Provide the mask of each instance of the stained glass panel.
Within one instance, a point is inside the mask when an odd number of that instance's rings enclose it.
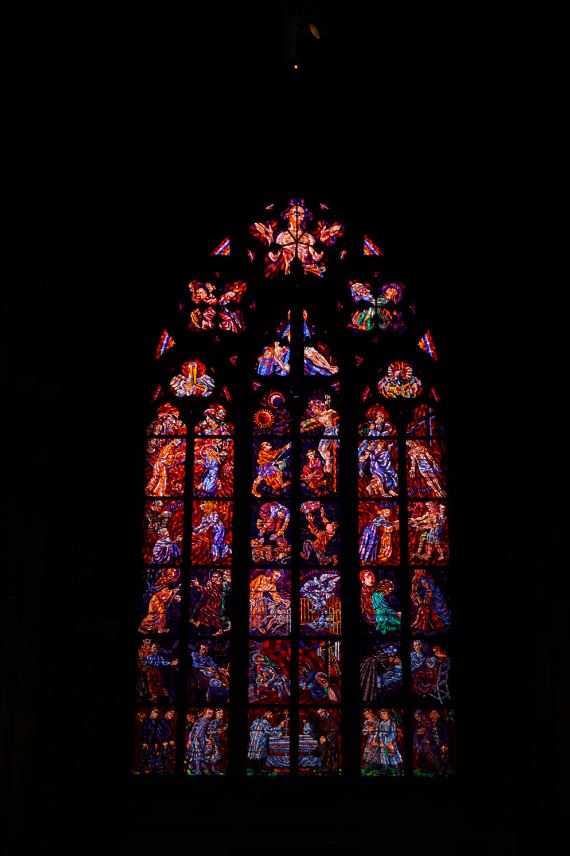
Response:
[[[135,732],[135,747],[133,763],[133,772],[140,774],[166,774],[174,772],[175,762],[175,744],[177,713],[174,708],[142,707],[137,710]]]
[[[151,438],[147,443],[146,473],[145,471],[146,483],[145,491],[147,496],[181,496],[184,491],[185,465],[186,455],[186,440],[182,438],[163,439]]]
[[[399,597],[399,588],[396,572],[387,568],[380,571],[367,569],[360,572],[359,577],[361,586],[360,597],[361,626],[365,630],[383,636],[400,631],[401,625],[401,613]]]
[[[279,707],[258,707],[252,706],[248,712],[247,775],[277,775],[288,774],[290,769],[290,713],[287,708]]]
[[[451,666],[451,660],[447,652],[448,645],[439,641],[420,639],[413,639],[410,657],[410,662],[412,678],[412,687],[415,695],[425,698],[432,698],[441,704],[450,699],[451,695],[449,681]]]
[[[426,501],[428,502],[409,502],[409,520],[408,529],[410,562],[421,564],[445,564],[449,559],[448,526],[446,506],[439,502]]]
[[[139,701],[151,703],[162,702],[176,702],[177,698],[178,658],[178,641],[167,643],[161,641],[159,642],[147,637],[142,640],[139,646],[137,657],[137,696]]]
[[[282,564],[287,563],[291,555],[291,547],[289,526],[290,520],[290,509],[276,500],[262,503],[255,503],[253,508],[251,550],[252,559],[255,564]]]
[[[449,630],[451,625],[451,616],[448,601],[446,579],[443,571],[420,568],[411,571],[411,627],[415,635],[431,635]]]
[[[338,503],[323,502],[316,500],[304,501],[301,506],[302,517],[300,526],[302,545],[300,556],[304,561],[324,566],[334,566],[338,565],[339,535]]]
[[[249,645],[250,660],[249,665],[249,682],[248,699],[250,703],[261,702],[288,702],[290,698],[290,676],[291,642],[283,640],[250,640]]]
[[[312,639],[301,639],[299,643],[299,693],[300,703],[309,704],[316,702],[320,704],[339,704],[341,700],[341,642],[336,640]]]
[[[177,397],[188,397],[192,396],[203,397],[208,397],[212,394],[215,385],[214,380],[211,376],[207,374],[205,365],[201,362],[197,360],[188,360],[182,365],[179,373],[173,376],[170,382],[170,388]]]
[[[400,556],[398,507],[395,502],[383,502],[359,502],[359,554],[361,565],[398,564]]]
[[[194,438],[194,466],[193,483],[195,497],[230,497],[233,492],[234,452],[234,444],[233,440],[216,436]]]
[[[184,772],[189,775],[220,775],[226,772],[228,764],[228,708],[203,707],[189,709],[186,714],[185,729],[185,741]]]
[[[250,571],[250,589],[249,628],[252,635],[285,636],[291,633],[291,575],[288,569],[279,568],[277,569],[258,569]]]
[[[324,635],[340,635],[342,627],[342,613],[340,573],[318,570],[301,570],[300,575],[300,633],[305,636]]]
[[[187,700],[192,703],[196,703],[218,705],[227,702],[229,695],[230,680],[229,641],[216,639],[199,639],[190,641],[188,648],[189,658],[189,668],[187,678]]]
[[[144,588],[142,602],[142,615],[139,629],[140,633],[156,633],[160,634],[169,633],[178,629],[180,614],[180,572],[178,568],[169,567],[167,568],[147,568],[145,573]]]
[[[368,642],[363,649],[360,666],[360,677],[361,699],[365,704],[382,704],[386,697],[397,692],[402,688],[403,680],[402,663],[399,644],[389,642]]]
[[[228,567],[218,569],[210,569],[194,570],[190,577],[190,623],[195,632],[202,634],[220,635],[229,633],[231,625],[230,619],[231,597],[231,571]]]
[[[363,711],[362,726],[361,761],[361,773],[365,776],[402,776],[404,772],[403,747],[403,713],[402,709],[384,708],[371,708]]]
[[[143,546],[143,558],[145,563],[174,564],[181,562],[183,533],[183,511],[184,505],[183,501],[167,500],[147,501],[145,508],[145,524]]]
[[[233,503],[224,501],[193,501],[192,551],[192,564],[197,565],[205,565],[214,564],[227,565],[231,564],[232,546],[232,535]]]
[[[300,774],[324,775],[339,774],[341,770],[341,717],[339,708],[328,707],[299,707],[299,748],[298,765]]]
[[[252,494],[257,497],[266,496],[279,496],[288,493],[291,483],[290,463],[291,459],[291,441],[286,442],[286,438],[274,441],[272,437],[253,441],[253,471],[254,477],[252,487]]]
[[[445,448],[442,440],[433,437],[406,439],[406,446],[408,496],[414,498],[441,498],[446,496],[446,482],[443,462],[445,458]]]
[[[454,772],[454,751],[455,719],[453,710],[435,709],[430,710],[422,709],[416,709],[413,713],[413,775],[419,777],[426,777],[447,776]]]

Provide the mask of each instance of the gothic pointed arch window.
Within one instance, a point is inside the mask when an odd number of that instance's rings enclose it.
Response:
[[[141,570],[141,609],[137,627],[137,687],[133,771],[139,774],[210,776],[442,777],[452,774],[455,764],[446,445],[436,342],[415,300],[422,290],[391,269],[383,250],[373,238],[334,218],[327,205],[294,197],[284,205],[270,204],[247,228],[222,238],[182,290],[177,306],[158,339],[147,435],[146,491]]]

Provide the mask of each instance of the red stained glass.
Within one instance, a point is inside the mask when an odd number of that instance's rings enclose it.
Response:
[[[434,437],[418,438],[406,440],[408,496],[412,498],[427,498],[431,499],[442,498],[446,496],[446,482],[443,462],[445,458],[443,442]]]
[[[300,707],[299,712],[299,748],[298,765],[300,774],[323,775],[332,775],[341,773],[341,714],[339,709],[332,707],[316,707]]]
[[[185,725],[185,743],[184,770],[187,775],[221,775],[226,773],[228,765],[228,708],[213,707],[191,708],[186,712]]]
[[[420,379],[415,376],[412,364],[399,360],[391,363],[387,367],[386,374],[381,377],[378,383],[378,390],[380,394],[389,399],[398,398],[402,398],[407,399],[416,397],[421,393],[422,385]]]
[[[145,523],[143,545],[143,558],[145,563],[168,564],[176,564],[181,561],[182,553],[183,529],[183,501],[155,500],[146,502],[145,509]]]
[[[301,464],[301,486],[303,494],[309,496],[331,496],[337,493],[338,485],[339,440],[324,438],[322,439],[306,440],[302,442]]]
[[[143,594],[143,605],[141,621],[138,630],[144,634],[166,634],[177,630],[179,625],[181,595],[180,594],[180,570],[176,568],[147,568],[145,575],[145,586]]]
[[[406,431],[406,435],[410,437],[425,437],[429,439],[433,437],[441,437],[443,434],[443,430],[440,424],[435,410],[427,405],[423,404],[415,408],[413,418],[407,425]]]
[[[402,709],[384,708],[370,708],[363,711],[362,723],[361,760],[361,775],[366,776],[402,776],[404,772],[403,745],[403,713]]]
[[[410,592],[411,608],[410,616],[411,620],[411,628],[416,637],[438,634],[449,630],[451,626],[451,617],[446,590],[446,581],[443,572],[434,569],[428,572],[425,568],[417,568],[411,572],[411,588]]]
[[[257,503],[253,508],[251,550],[252,554],[252,559],[255,564],[284,564],[290,559],[291,553],[290,533],[289,529],[290,519],[290,510],[280,502],[270,501],[261,504]]]
[[[253,421],[253,430],[255,435],[270,434],[276,437],[281,437],[291,432],[291,418],[286,405],[286,400],[284,394],[279,391],[271,390],[263,395],[261,399],[259,408],[255,411]]]
[[[396,430],[391,421],[388,410],[383,406],[379,404],[374,404],[366,410],[366,420],[359,425],[359,432],[360,436],[370,438],[382,438],[391,437],[396,435]]]
[[[175,709],[152,707],[144,707],[137,710],[136,718],[133,769],[133,773],[144,774],[168,774],[174,772],[175,760],[175,741],[177,714]]]
[[[232,546],[232,535],[233,503],[229,502],[207,501],[193,501],[192,539],[192,564],[197,565],[227,565],[231,564]]]
[[[194,632],[216,636],[229,633],[231,627],[230,613],[231,603],[231,570],[227,568],[197,570],[190,576],[190,623]]]
[[[249,627],[251,635],[268,636],[288,636],[291,631],[291,584],[290,573],[289,569],[259,569],[250,571],[250,590]]]
[[[174,375],[170,382],[170,388],[175,395],[179,397],[188,397],[192,396],[201,397],[207,397],[211,395],[215,386],[213,378],[206,373],[206,368],[204,364],[197,360],[188,360],[182,365],[179,373]]]
[[[248,712],[248,730],[247,775],[277,775],[288,774],[290,769],[290,713],[286,707],[251,707]]]
[[[334,503],[311,500],[302,503],[301,508],[302,515],[301,528],[302,549],[301,556],[305,561],[324,566],[336,566],[338,562],[339,536],[338,505]]]
[[[279,496],[287,494],[291,484],[290,462],[291,456],[291,442],[285,438],[275,441],[271,438],[253,441],[253,471],[254,477],[252,487],[252,494],[257,497],[268,496]]]
[[[148,427],[147,432],[148,435],[156,435],[160,436],[171,435],[184,435],[187,433],[185,425],[180,418],[180,414],[178,408],[168,402],[158,406],[157,417]]]
[[[409,557],[411,562],[421,564],[443,564],[449,561],[448,527],[446,506],[441,502],[429,501],[425,502],[409,502],[408,534],[409,538]]]
[[[234,455],[234,444],[232,439],[228,439],[217,436],[196,438],[194,442],[194,469],[193,480],[194,494],[199,497],[230,497],[233,491]]]
[[[398,507],[395,502],[360,502],[359,507],[359,554],[361,565],[398,564],[400,556]]]
[[[153,438],[147,442],[146,474],[146,484],[145,491],[147,496],[181,496],[184,491],[186,448],[186,440],[182,438],[165,439]]]
[[[302,639],[300,643],[299,654],[299,697],[301,703],[340,704],[341,698],[341,641],[334,640]]]
[[[290,698],[290,672],[291,646],[289,641],[279,640],[267,640],[259,641],[249,640],[249,678],[248,701],[252,703],[261,701],[287,703]]]

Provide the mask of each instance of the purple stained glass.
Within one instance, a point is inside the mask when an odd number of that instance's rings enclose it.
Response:
[[[184,771],[187,775],[195,776],[200,775],[222,775],[227,772],[228,762],[228,709],[223,707],[208,706],[199,708],[191,708],[186,712],[185,725],[185,738]]]

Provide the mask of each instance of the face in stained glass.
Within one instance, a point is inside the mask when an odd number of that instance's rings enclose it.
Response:
[[[201,708],[192,708],[187,711],[185,725],[185,743],[184,770],[187,775],[222,775],[227,771],[228,761],[228,708],[209,706]]]
[[[401,612],[398,594],[398,585],[395,572],[389,569],[378,571],[367,569],[360,572],[359,576],[360,584],[360,603],[361,625],[366,631],[383,636],[401,631]]]
[[[338,562],[339,536],[338,505],[334,503],[311,500],[302,503],[301,508],[302,515],[301,532],[302,544],[301,557],[306,561],[325,566],[336,566]]]
[[[157,641],[149,637],[145,637],[140,643],[137,655],[137,696],[139,701],[153,703],[166,701],[175,702],[177,697],[178,653],[178,642],[166,643]]]
[[[367,704],[375,704],[382,703],[386,696],[393,694],[402,688],[403,681],[402,662],[400,654],[400,646],[394,643],[388,643],[368,642],[363,651],[360,666],[360,678],[361,700]]]
[[[227,421],[225,407],[218,403],[211,405],[205,409],[201,419],[196,423],[195,432],[196,436],[207,437],[215,436],[222,437],[227,437],[233,434],[233,425]]]
[[[290,700],[290,670],[291,646],[289,641],[279,640],[265,640],[259,641],[249,640],[249,677],[248,700],[250,704],[262,701],[285,703]]]
[[[412,563],[431,565],[448,563],[449,557],[448,526],[446,506],[440,502],[426,501],[428,502],[409,502],[408,534],[409,542],[409,556]]]
[[[359,507],[359,554],[361,565],[397,564],[399,560],[399,539],[398,535],[399,523],[397,506],[395,502],[360,502]]]
[[[291,631],[291,587],[290,570],[282,568],[272,569],[258,569],[250,571],[250,592],[249,627],[251,635],[270,636],[288,636]]]
[[[427,777],[448,776],[454,773],[454,745],[455,727],[454,714],[452,710],[440,709],[418,709],[413,712],[413,775],[417,777]]]
[[[145,521],[143,547],[143,558],[146,563],[167,564],[175,564],[180,563],[182,554],[183,526],[183,501],[156,500],[147,502],[145,506]]]
[[[231,564],[232,546],[232,535],[233,503],[229,502],[201,501],[193,501],[192,541],[192,563],[196,565],[227,565]]]
[[[156,419],[148,425],[147,435],[156,435],[160,436],[171,435],[185,435],[187,432],[186,427],[180,418],[179,409],[168,402],[159,406]]]
[[[410,661],[412,680],[412,688],[415,694],[424,698],[432,698],[441,704],[451,698],[449,679],[451,660],[447,652],[447,644],[436,641],[428,641],[424,639],[413,639],[410,657]]]
[[[229,633],[230,627],[231,570],[228,568],[197,570],[190,576],[190,624],[193,631],[202,634],[209,634],[216,636]]]
[[[186,440],[182,438],[165,439],[151,438],[147,442],[146,475],[146,484],[145,491],[147,496],[181,496],[184,491],[186,447]]]
[[[192,703],[199,703],[217,705],[227,702],[229,696],[230,678],[229,641],[216,639],[198,639],[190,642],[188,647],[189,661],[189,668],[187,684],[187,700]]]
[[[359,435],[365,439],[395,437],[396,431],[388,411],[385,407],[379,404],[374,404],[366,410],[366,420],[359,425]]]
[[[342,611],[340,592],[340,573],[320,570],[302,570],[300,574],[300,631],[302,635],[310,636],[319,635],[341,635]]]
[[[196,438],[194,442],[194,474],[193,478],[195,495],[202,497],[228,497],[232,495],[233,489],[234,457],[234,440],[217,436]]]
[[[175,743],[177,714],[175,709],[154,707],[142,707],[137,710],[136,718],[133,772],[140,774],[168,774],[174,772],[175,758]]]
[[[251,548],[253,563],[258,564],[283,564],[289,561],[291,554],[291,548],[289,527],[290,519],[290,509],[275,500],[254,505],[253,511]]]
[[[403,749],[403,713],[401,709],[385,708],[370,708],[363,711],[362,724],[361,759],[361,775],[366,776],[402,776],[404,772]]]
[[[280,775],[289,773],[290,765],[290,714],[288,708],[278,707],[261,707],[251,706],[248,713],[247,775]]]
[[[429,438],[406,439],[407,484],[409,497],[434,499],[446,497],[445,475],[443,466],[444,454],[443,441],[433,437]]]
[[[139,632],[146,634],[162,634],[169,633],[178,628],[180,613],[180,572],[178,568],[168,567],[164,568],[147,568],[145,574],[145,585],[143,593],[143,606]]]
[[[271,437],[254,441],[253,448],[253,475],[252,494],[257,497],[268,496],[278,496],[286,494],[291,484],[290,462],[291,458],[291,442],[286,442],[285,438],[276,441]]]
[[[325,639],[301,639],[299,649],[299,698],[301,703],[336,704],[340,704],[341,698],[341,641]]]
[[[325,775],[332,775],[340,773],[341,767],[341,717],[339,709],[329,706],[320,707],[301,707],[299,711],[299,770],[300,774]]]
[[[411,572],[411,587],[410,591],[411,603],[411,627],[415,635],[431,635],[448,631],[451,626],[451,616],[448,604],[446,580],[443,572],[424,568],[417,568]]]

